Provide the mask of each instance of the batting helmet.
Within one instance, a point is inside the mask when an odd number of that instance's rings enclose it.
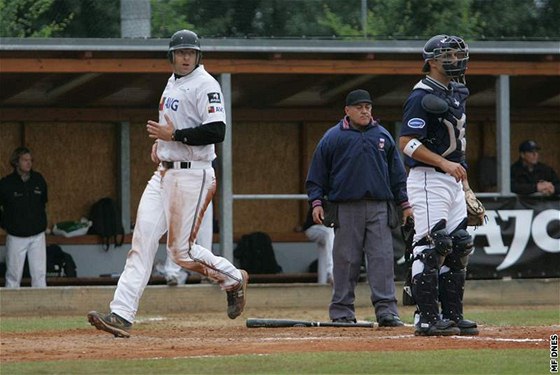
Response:
[[[169,47],[167,55],[170,62],[173,62],[173,51],[180,49],[193,49],[198,51],[198,55],[197,64],[200,59],[200,51],[201,51],[199,38],[198,38],[197,34],[189,30],[184,29],[174,33],[171,38],[169,43]]]
[[[427,73],[430,71],[429,60],[438,60],[443,63],[443,67],[448,77],[453,78],[462,78],[467,70],[467,65],[469,58],[468,46],[462,38],[456,36],[442,35],[436,35],[427,41],[423,50],[423,57],[425,61],[422,72]],[[449,53],[454,53],[455,57],[451,59]]]

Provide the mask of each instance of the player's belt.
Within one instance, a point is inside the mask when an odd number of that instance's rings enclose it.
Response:
[[[169,161],[161,161],[162,166],[168,169],[206,169],[212,167],[212,163],[208,161],[181,161],[183,162],[177,161],[173,162]]]
[[[436,167],[419,166],[417,167],[413,167],[413,169],[424,170],[429,170],[434,171],[445,174],[447,173],[441,169]]]

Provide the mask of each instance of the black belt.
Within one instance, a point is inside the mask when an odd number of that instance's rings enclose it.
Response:
[[[183,169],[187,169],[191,168],[191,162],[180,162],[180,166],[178,167],[175,166],[176,163],[167,161],[163,161],[161,162],[164,167],[168,169],[178,168]]]

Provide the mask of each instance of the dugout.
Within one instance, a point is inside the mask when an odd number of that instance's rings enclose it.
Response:
[[[220,249],[230,259],[234,240],[241,234],[258,230],[268,232],[278,241],[292,243],[307,241],[297,230],[305,217],[304,182],[310,158],[318,138],[343,115],[343,103],[346,93],[357,88],[368,89],[373,95],[374,114],[395,135],[398,131],[402,105],[411,88],[420,77],[422,40],[358,41],[324,40],[202,39],[203,62],[209,72],[221,81],[228,106],[230,128],[225,143],[218,148],[219,159],[217,167],[219,188],[215,213],[220,222]],[[44,175],[49,185],[48,226],[60,221],[75,220],[87,214],[92,203],[104,196],[116,197],[121,205],[126,229],[133,222],[140,196],[154,167],[149,158],[151,140],[145,135],[145,120],[157,118],[157,104],[170,70],[166,59],[167,39],[25,39],[1,38],[0,46],[0,175],[9,173],[8,156],[14,148],[23,143],[33,150],[36,169]],[[560,172],[560,43],[556,41],[469,41],[471,56],[467,78],[471,96],[468,102],[468,158],[471,184],[483,197],[509,197],[509,166],[517,157],[517,145],[524,139],[535,139],[543,148],[541,159]],[[487,186],[479,172],[494,171],[496,186]]]

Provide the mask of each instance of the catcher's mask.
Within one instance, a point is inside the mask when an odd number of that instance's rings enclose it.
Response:
[[[427,41],[423,50],[423,57],[425,62],[422,71],[427,74],[430,71],[429,60],[436,60],[442,62],[443,68],[447,76],[453,79],[462,79],[464,76],[467,69],[467,65],[469,58],[469,53],[468,46],[462,38],[456,36],[442,35],[436,35]]]
[[[200,42],[197,34],[189,30],[184,29],[179,31],[175,32],[172,36],[169,43],[169,48],[167,54],[168,59],[172,64],[174,61],[174,55],[173,51],[180,49],[193,49],[197,51],[197,56],[196,65],[198,65],[200,61],[201,57],[201,53]]]

